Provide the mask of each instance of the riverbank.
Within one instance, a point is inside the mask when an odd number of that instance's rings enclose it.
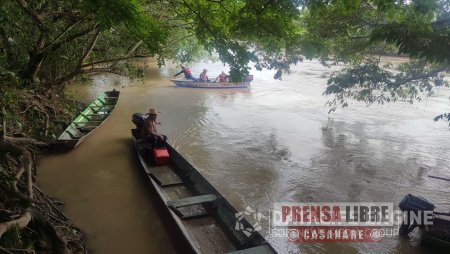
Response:
[[[142,109],[150,106],[141,100],[152,93],[151,88],[136,97],[134,93],[129,93],[133,88],[121,89],[120,99],[113,113],[108,120],[77,148],[68,153],[45,156],[39,160],[40,173],[38,177],[38,181],[44,191],[66,202],[67,206],[66,213],[69,218],[86,232],[89,248],[93,252],[98,254],[121,253],[174,253],[177,244],[176,239],[171,239],[174,232],[164,223],[164,216],[157,196],[153,195],[146,179],[142,175],[140,166],[132,146],[130,130],[132,126],[131,119],[132,113],[143,111]],[[76,99],[87,103],[97,96],[100,91],[119,89],[113,82],[107,84],[85,85],[74,87]],[[59,182],[64,184],[54,184]]]
[[[2,111],[0,116],[2,135],[0,142],[0,187],[2,191],[0,195],[0,250],[4,253],[41,253],[45,252],[58,253],[88,253],[85,238],[81,230],[71,223],[63,211],[64,203],[49,196],[41,190],[36,181],[38,170],[36,163],[36,154],[45,153],[48,147],[47,142],[51,142],[73,117],[73,112],[78,111],[77,103],[66,97],[63,91],[39,89],[35,87],[22,88],[12,84],[0,88],[2,95],[0,101]]]

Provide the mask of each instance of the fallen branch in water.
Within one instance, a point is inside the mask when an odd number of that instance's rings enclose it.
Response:
[[[448,178],[441,177],[430,175],[428,175],[428,177],[442,180],[449,181],[450,181],[450,179]]]

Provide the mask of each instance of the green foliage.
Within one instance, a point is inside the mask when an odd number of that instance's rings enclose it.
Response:
[[[389,64],[381,66],[379,60],[370,60],[353,67],[334,73],[328,80],[328,85],[324,94],[327,95],[334,95],[334,99],[327,103],[332,107],[331,111],[335,110],[337,105],[347,106],[349,98],[364,102],[368,105],[375,103],[380,104],[402,100],[411,103],[417,100],[421,100],[421,94],[425,94],[429,96],[433,94],[433,87],[449,85],[441,71],[435,66],[431,67],[424,61],[414,61],[401,64],[396,67]]]
[[[193,24],[187,29],[192,31],[199,43],[209,52],[218,54],[220,61],[230,64],[230,73],[231,79],[236,81],[241,80],[249,72],[248,63],[251,61],[256,63],[257,68],[274,68],[281,67],[279,63],[281,58],[286,66],[299,61],[298,53],[290,49],[295,47],[300,34],[296,23],[299,18],[298,1],[290,1],[286,0],[278,1],[225,1],[187,0],[185,1],[174,1],[178,16],[184,23],[188,22]]]
[[[43,87],[37,88],[30,87],[25,89],[19,86],[15,87],[0,85],[0,106],[3,109],[0,113],[0,121],[5,120],[10,135],[13,133],[20,133],[42,140],[53,140],[57,138],[74,116],[80,110],[74,102],[68,98],[59,90],[43,91]]]
[[[434,120],[434,121],[445,120],[450,122],[450,113],[443,113],[445,114],[441,114],[435,117]]]
[[[289,66],[304,59],[320,58],[323,63],[331,64],[344,62],[356,68],[334,75],[330,81],[326,94],[355,99],[369,103],[420,99],[419,93],[430,94],[431,89],[444,83],[437,73],[445,71],[449,59],[450,5],[448,0],[370,0],[366,1],[356,0],[335,1],[323,0],[240,0],[232,1],[186,0],[152,1],[137,0],[35,1],[29,0],[30,10],[20,6],[20,1],[4,1],[0,3],[0,76],[25,84],[30,88],[41,82],[50,86],[68,81],[79,75],[85,76],[102,72],[109,72],[138,77],[143,74],[142,70],[126,60],[136,57],[150,57],[157,56],[159,65],[163,65],[168,59],[180,62],[192,62],[204,57],[218,55],[219,60],[230,65],[230,76],[232,81],[241,81],[249,71],[248,63],[253,62],[257,69],[267,68],[279,71],[289,71]],[[389,72],[377,62],[367,62],[367,55],[376,52],[407,55],[419,61],[425,75],[417,75],[415,67],[417,62],[397,70],[403,73]],[[404,82],[404,87],[402,92],[391,83]],[[348,94],[349,87],[353,93]]]
[[[302,15],[302,21],[305,26],[304,39],[300,45],[308,58],[321,57],[332,62],[344,62],[351,66],[333,74],[328,81],[328,86],[324,94],[333,96],[329,103],[332,112],[338,105],[347,106],[349,98],[364,102],[368,105],[375,103],[380,104],[402,100],[412,102],[433,94],[433,88],[449,84],[444,79],[444,75],[448,70],[448,65],[450,58],[450,5],[448,0],[419,0],[407,1],[377,0],[361,1],[357,0],[337,1],[305,0]],[[372,53],[407,55],[413,60],[397,67],[389,66],[384,66],[377,60],[371,60]],[[445,114],[438,119],[447,118]]]
[[[144,1],[137,0],[131,1],[120,0],[108,1],[28,1],[33,16],[23,9],[18,1],[2,1],[0,5],[1,14],[0,25],[0,41],[2,48],[0,52],[0,71],[4,69],[15,73],[24,79],[40,81],[49,85],[65,82],[77,75],[102,72],[103,71],[121,73],[121,67],[114,64],[119,61],[114,59],[128,58],[135,55],[144,56],[152,56],[159,53],[166,42],[169,35],[165,25],[158,20],[147,10],[149,4]],[[95,70],[91,70],[95,65],[89,67],[88,63],[104,63]],[[130,49],[135,44],[142,40],[138,48]]]
[[[250,61],[255,62],[258,68],[288,69],[290,64],[295,63],[302,59],[297,46],[300,39],[301,29],[298,25],[300,1],[285,0],[275,1],[258,0],[232,1],[186,0],[157,1],[129,0],[46,1],[28,1],[31,11],[22,6],[16,1],[8,1],[1,4],[2,16],[0,23],[3,33],[2,44],[6,45],[2,58],[24,79],[33,79],[49,84],[62,83],[78,75],[102,72],[110,72],[128,74],[124,65],[117,65],[121,60],[113,60],[137,56],[158,56],[158,62],[163,65],[167,59],[184,62],[190,62],[209,55],[218,54],[220,61],[231,65],[231,78],[238,81],[248,73],[248,65]],[[140,41],[144,42],[142,46],[132,47]]]

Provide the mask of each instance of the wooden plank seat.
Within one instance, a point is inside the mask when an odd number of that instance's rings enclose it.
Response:
[[[174,201],[168,201],[167,204],[169,207],[173,207],[176,208],[188,206],[205,203],[209,203],[214,201],[217,200],[217,196],[213,194],[206,194],[208,195],[203,195],[190,197],[181,199]]]
[[[115,106],[115,104],[108,104],[104,105],[97,105],[89,106],[92,108],[110,108],[111,106]]]
[[[70,129],[66,129],[65,132],[66,133],[73,139],[80,139],[83,135],[82,131],[81,133],[77,128],[72,128]]]
[[[74,122],[76,129],[83,133],[89,132],[93,130],[99,126],[103,121],[88,121],[84,122]],[[95,125],[88,125],[90,124],[94,123],[93,124]]]
[[[83,126],[81,127],[77,127],[78,130],[82,132],[89,132],[93,130],[99,126]]]
[[[171,187],[183,185],[186,183],[182,182],[174,182],[172,183],[160,184],[159,186],[163,188],[167,187]]]
[[[203,195],[190,197],[181,199],[174,201],[168,201],[167,204],[169,208],[170,209],[179,217],[184,220],[188,219],[197,218],[209,215],[210,213],[208,210],[204,209],[205,208],[189,213],[190,214],[185,214],[179,210],[179,208],[191,206],[195,205],[199,205],[205,203],[211,203],[217,200],[217,196],[213,194],[206,194],[208,195]]]
[[[109,99],[109,97],[107,97],[103,99],[100,98],[92,103],[96,106],[113,106],[117,104],[117,100],[118,96],[116,99],[116,97],[112,99]]]
[[[116,103],[113,103],[103,102],[101,106],[109,106],[116,105]]]
[[[177,182],[167,183],[163,184],[155,175],[151,173],[147,173],[147,175],[153,179],[160,187],[165,188],[163,187],[168,187],[179,186],[185,184],[182,182]]]
[[[114,109],[114,108],[110,106],[114,106],[113,105],[109,106],[107,105],[105,106],[90,106],[90,109],[96,114],[100,111],[107,111],[108,113]]]
[[[102,116],[107,116],[111,114],[109,113],[105,113],[107,114],[87,114],[84,116],[90,117],[100,116],[98,117]]]
[[[73,133],[68,130],[65,130],[65,134],[66,132],[70,137],[72,139],[79,139],[79,137],[75,136]]]
[[[115,105],[118,103],[114,100],[107,100],[109,99],[103,100],[99,99],[99,100],[102,104],[103,105]]]
[[[92,124],[90,123],[99,124],[103,122],[104,121],[85,121],[81,122],[74,122],[75,126],[84,126],[87,124]],[[85,125],[81,125],[81,124],[85,124]]]

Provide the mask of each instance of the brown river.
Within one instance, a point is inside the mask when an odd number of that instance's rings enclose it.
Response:
[[[175,253],[176,240],[172,237],[174,229],[168,227],[162,220],[165,215],[159,206],[156,196],[143,176],[132,146],[130,130],[133,126],[130,116],[135,112],[146,112],[150,106],[161,110],[159,131],[168,135],[170,143],[182,154],[240,211],[250,206],[265,214],[272,209],[275,202],[391,202],[396,205],[406,194],[412,193],[430,198],[440,211],[450,211],[450,182],[429,178],[428,174],[450,178],[450,131],[446,122],[433,122],[432,118],[439,113],[449,112],[450,90],[440,88],[435,95],[416,104],[400,103],[367,107],[363,104],[354,102],[347,107],[329,115],[323,94],[327,80],[321,77],[322,73],[330,70],[315,61],[307,61],[294,66],[292,72],[281,81],[273,80],[273,71],[253,72],[255,78],[250,89],[229,90],[180,88],[170,82],[171,76],[178,71],[174,65],[159,69],[151,63],[146,72],[147,79],[130,81],[116,76],[101,76],[96,78],[93,85],[75,85],[68,88],[75,98],[88,103],[101,92],[113,88],[120,89],[121,95],[117,108],[107,122],[82,144],[70,153],[49,156],[40,160],[38,182],[47,193],[65,202],[65,212],[72,221],[86,232],[90,251],[96,253]],[[421,246],[416,232],[410,239],[388,237],[377,243],[291,243],[284,237],[266,236],[279,253],[384,253],[413,254],[434,253],[429,249]],[[227,69],[222,65],[201,63],[190,68],[196,75],[207,65],[210,78]],[[268,236],[269,230],[266,224],[261,233]]]

